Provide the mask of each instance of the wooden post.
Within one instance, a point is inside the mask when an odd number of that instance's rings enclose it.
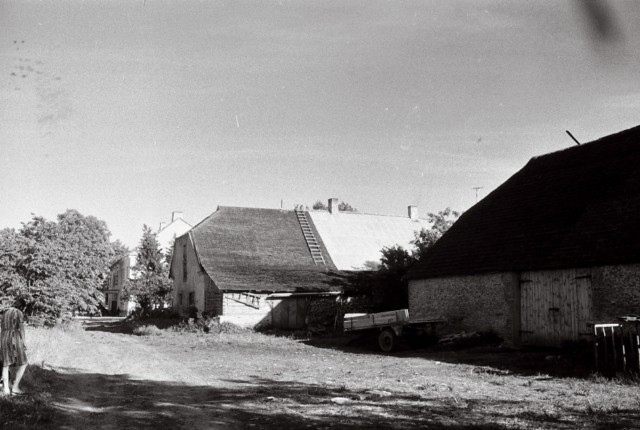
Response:
[[[595,362],[594,362],[596,370],[600,369],[599,368],[599,357],[598,352],[599,346],[598,329],[596,325],[594,325],[594,338],[595,336],[594,348]]]
[[[612,347],[613,355],[613,366],[614,376],[617,370],[617,355],[615,337],[614,327],[612,325],[611,330]]]

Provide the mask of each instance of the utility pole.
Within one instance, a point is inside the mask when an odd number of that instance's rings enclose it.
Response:
[[[478,193],[480,189],[483,189],[483,187],[473,187],[474,191],[475,189],[476,204],[478,201],[478,197],[479,193]]]

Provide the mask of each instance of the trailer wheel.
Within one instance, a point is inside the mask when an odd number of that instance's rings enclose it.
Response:
[[[397,338],[394,332],[391,328],[384,328],[380,333],[378,337],[378,344],[380,349],[384,352],[391,352],[395,350],[397,346]]]

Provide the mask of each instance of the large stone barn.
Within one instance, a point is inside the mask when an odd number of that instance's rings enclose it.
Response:
[[[408,274],[410,315],[417,318],[446,317],[449,330],[494,331],[511,344],[522,345],[559,346],[568,341],[576,341],[591,336],[590,322],[614,321],[619,315],[640,315],[640,126],[595,141],[533,158],[518,172],[464,214]]]
[[[232,207],[222,207],[175,241],[170,275],[174,283],[174,308],[184,314],[194,310],[216,316],[239,325],[249,327],[263,326],[287,329],[299,329],[318,321],[335,318],[335,299],[341,292],[346,272],[372,269],[379,260],[383,246],[403,245],[407,246],[414,236],[415,231],[427,226],[427,222],[417,218],[417,208],[411,206],[409,216],[386,216],[337,211],[337,199],[330,199],[328,210],[290,210]]]

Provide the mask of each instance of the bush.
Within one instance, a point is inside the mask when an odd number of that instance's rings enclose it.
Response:
[[[162,334],[162,330],[157,327],[154,325],[145,325],[143,326],[137,327],[133,329],[133,333],[134,335],[143,336],[157,336]]]
[[[190,318],[171,328],[171,330],[184,333],[199,333],[201,332],[218,334],[222,333],[233,334],[243,333],[249,330],[228,322],[220,322],[219,317],[207,317],[205,318],[196,319]]]

